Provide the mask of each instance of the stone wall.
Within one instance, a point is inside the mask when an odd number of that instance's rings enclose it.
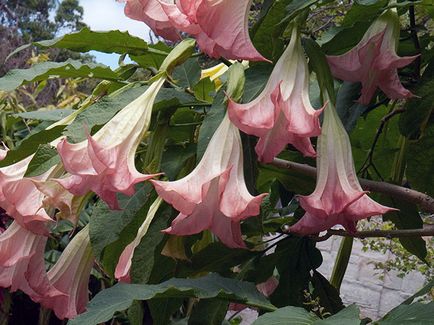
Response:
[[[356,303],[361,309],[362,316],[376,320],[401,303],[424,285],[425,279],[419,272],[413,272],[402,278],[398,277],[395,272],[389,272],[383,271],[379,274],[380,270],[375,270],[372,262],[386,261],[390,258],[390,254],[383,254],[369,250],[365,252],[362,249],[362,243],[357,238],[354,242],[352,254],[350,260],[341,289],[341,296],[345,304],[349,304]],[[326,241],[318,243],[317,247],[322,251],[324,261],[319,270],[322,274],[328,278],[331,274],[337,252],[340,244],[341,238],[335,236]],[[382,274],[382,280],[379,278]]]

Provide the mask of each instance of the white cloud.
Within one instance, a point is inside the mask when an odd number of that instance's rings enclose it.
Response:
[[[83,21],[93,30],[99,31],[114,30],[128,31],[132,35],[138,36],[149,41],[149,28],[142,22],[133,20],[125,16],[123,10],[125,4],[117,2],[114,0],[80,0],[80,4],[84,9],[84,14]]]

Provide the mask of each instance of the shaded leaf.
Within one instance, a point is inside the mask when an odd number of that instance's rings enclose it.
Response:
[[[416,302],[410,305],[401,305],[391,311],[387,315],[374,324],[383,325],[430,325],[434,324],[434,301],[426,304]]]
[[[13,116],[20,117],[24,119],[29,119],[43,121],[50,121],[54,122],[59,121],[73,113],[76,110],[70,109],[57,109],[53,110],[46,110],[48,111],[42,110],[14,114]]]
[[[276,308],[267,301],[265,297],[260,294],[252,283],[244,282],[232,279],[224,278],[215,274],[211,274],[200,278],[192,279],[184,279],[174,278],[160,284],[154,285],[122,284],[118,284],[97,294],[89,304],[86,312],[69,321],[69,325],[95,325],[107,321],[112,318],[115,312],[125,310],[131,305],[134,300],[146,300],[154,298],[198,298],[202,299],[217,298],[237,302],[267,310],[273,310]]]
[[[44,144],[39,146],[34,156],[30,162],[24,176],[26,177],[30,177],[42,175],[44,173],[54,166],[61,162],[60,156],[58,154],[56,148],[48,144]]]
[[[17,162],[27,157],[36,152],[39,147],[39,145],[48,143],[60,137],[62,132],[65,127],[64,125],[60,125],[55,127],[48,130],[43,130],[36,133],[31,134],[21,141],[21,142],[17,148],[8,151],[6,158],[0,161],[0,167],[8,166]]]

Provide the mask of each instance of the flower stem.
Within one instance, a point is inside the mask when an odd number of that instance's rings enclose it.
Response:
[[[332,273],[330,280],[330,282],[337,290],[339,292],[345,273],[347,269],[351,254],[353,245],[353,237],[345,237],[341,242],[340,246]]]

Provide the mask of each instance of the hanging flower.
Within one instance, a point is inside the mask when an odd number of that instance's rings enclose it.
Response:
[[[37,234],[48,235],[50,225],[53,221],[42,207],[42,203],[44,196],[36,187],[32,181],[43,181],[49,178],[52,174],[54,167],[49,170],[40,176],[29,178],[24,178],[28,165],[34,156],[30,156],[12,165],[0,168],[0,207],[4,209],[9,216],[15,219],[15,221],[23,227]]]
[[[38,235],[20,226],[17,222],[13,222],[0,236],[0,287],[9,288],[11,292],[19,290],[23,291],[35,301],[39,300],[42,295],[48,297],[56,298],[65,295],[51,286],[46,275],[44,255],[47,237]]]
[[[317,233],[328,229],[337,224],[344,226],[348,232],[355,234],[357,221],[366,218],[376,215],[381,215],[394,209],[381,205],[372,200],[361,187],[357,178],[353,161],[350,140],[334,108],[330,105],[325,111],[322,133],[318,140],[317,175],[317,182],[315,190],[311,195],[299,197],[300,205],[306,212],[302,219],[290,228],[291,232],[305,235]]]
[[[162,202],[161,198],[158,198],[150,207],[146,217],[143,223],[138,230],[137,234],[134,240],[130,244],[126,246],[120,257],[117,265],[115,271],[115,278],[121,282],[125,282],[129,283],[131,280],[130,275],[130,271],[132,263],[132,260],[135,248],[139,245],[142,239],[146,234],[148,230],[150,225],[153,220],[158,209]]]
[[[126,195],[133,195],[135,191],[134,184],[153,178],[156,175],[146,175],[138,172],[135,166],[135,153],[138,146],[149,126],[154,102],[159,90],[165,82],[163,78],[155,82],[139,97],[124,108],[97,132],[86,140],[76,144],[70,144],[65,139],[58,144],[57,149],[62,159],[63,165],[70,176],[57,180],[62,186],[73,194],[79,196],[86,195],[91,189],[113,209],[119,209],[116,193],[120,192]]]
[[[61,292],[67,293],[64,296],[52,297],[47,296],[41,297],[38,301],[46,308],[52,309],[59,319],[72,318],[85,311],[89,299],[88,292],[88,284],[94,261],[89,235],[89,228],[87,225],[71,240],[56,263],[47,273],[48,278],[52,286]]]
[[[232,122],[245,133],[254,135],[259,137],[259,141],[256,147],[256,152],[260,161],[270,162],[290,143],[305,156],[316,156],[309,138],[320,135],[321,130],[318,116],[322,113],[322,109],[316,110],[311,106],[309,98],[309,72],[305,56],[302,47],[298,30],[294,27],[292,31],[291,41],[274,68],[264,89],[260,95],[250,103],[240,104],[230,101],[228,108],[229,116]]]
[[[130,18],[135,20],[142,21],[151,28],[154,33],[167,39],[172,41],[176,41],[180,39],[179,33],[174,27],[164,11],[163,10],[158,0],[125,0],[126,4],[125,9],[125,15]]]
[[[228,59],[243,59],[253,61],[267,61],[255,48],[249,36],[248,23],[248,19],[252,0],[177,0],[174,5],[166,1],[160,0],[161,6],[174,26],[181,31],[191,34],[195,37],[200,48],[203,52],[214,58],[218,58],[222,56]]]
[[[224,57],[228,59],[242,59],[254,61],[267,61],[254,47],[250,38],[248,28],[248,19],[252,0],[240,0],[236,1],[230,0],[128,0],[125,9],[125,14],[132,19],[143,21],[158,35],[171,40],[179,40],[179,32],[187,33],[195,37],[199,46],[203,52],[214,58]]]
[[[352,82],[361,82],[362,86],[361,95],[357,102],[368,106],[378,87],[391,99],[399,99],[408,98],[413,96],[410,91],[402,86],[396,69],[404,67],[411,63],[418,56],[399,57],[396,53],[400,32],[399,18],[394,8],[386,11],[378,18],[373,23],[364,35],[362,39],[354,48],[342,55],[327,57],[332,73],[336,78]]]
[[[171,227],[164,231],[169,234],[180,235],[189,235],[198,233],[209,228],[227,247],[240,248],[246,248],[241,236],[240,224],[242,220],[259,214],[260,204],[265,194],[254,197],[248,192],[244,179],[242,147],[239,132],[230,122],[226,115],[210,141],[202,159],[195,169],[187,176],[174,182],[152,181],[159,195],[181,213],[172,223]]]

